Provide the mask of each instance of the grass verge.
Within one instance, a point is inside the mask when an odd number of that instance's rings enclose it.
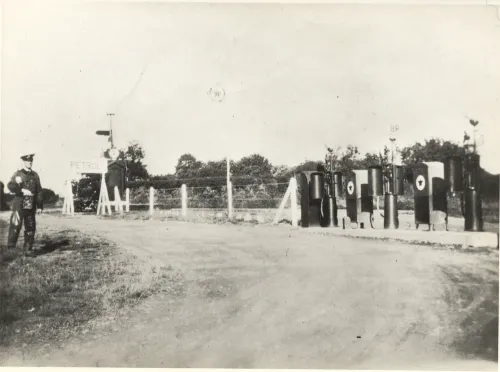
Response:
[[[452,326],[450,333],[455,335],[451,344],[458,356],[468,359],[479,359],[498,362],[498,312],[499,308],[498,299],[498,260],[481,260],[473,265],[463,265],[459,267],[448,265],[439,267],[442,275],[450,285],[446,286],[447,290],[444,294],[444,298],[451,310],[449,315]]]
[[[161,291],[177,291],[178,275],[171,267],[159,266],[120,251],[116,246],[96,237],[87,236],[74,230],[47,231],[36,239],[42,244],[38,256],[34,258],[24,258],[19,251],[9,253],[3,245],[0,257],[0,345],[2,349],[7,350],[12,347],[29,349],[33,346],[54,346],[73,336],[85,334],[98,326],[97,318],[107,316],[115,317],[122,311],[126,311],[143,299]]]

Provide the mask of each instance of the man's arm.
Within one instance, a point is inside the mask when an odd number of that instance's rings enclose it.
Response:
[[[43,199],[42,188],[40,178],[37,173],[36,175],[37,189],[36,199],[37,203],[37,208],[43,210]]]
[[[17,196],[23,196],[22,189],[22,185],[16,181],[16,178],[21,176],[20,175],[19,172],[15,172],[11,179],[7,185],[9,191]]]

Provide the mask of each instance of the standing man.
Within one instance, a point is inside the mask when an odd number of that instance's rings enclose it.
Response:
[[[23,222],[25,226],[24,235],[24,245],[23,249],[25,256],[31,257],[35,256],[33,249],[34,240],[36,228],[36,220],[35,215],[38,207],[39,214],[43,210],[42,189],[40,179],[37,173],[32,170],[33,160],[34,154],[22,154],[21,158],[24,164],[24,168],[15,172],[7,186],[10,192],[14,194],[8,239],[8,249],[14,249],[16,245]]]

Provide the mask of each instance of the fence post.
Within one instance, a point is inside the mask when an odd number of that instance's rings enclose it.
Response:
[[[128,187],[126,190],[126,195],[125,204],[126,212],[129,212],[130,210],[130,190]]]
[[[154,210],[154,187],[151,186],[150,189],[149,206],[149,213],[152,217]]]
[[[117,186],[115,186],[114,189],[114,198],[115,212],[119,212],[120,214],[123,212],[122,208],[121,199],[119,194],[119,190]]]
[[[226,163],[227,173],[227,184],[226,182],[228,201],[228,219],[231,220],[232,218],[232,214],[233,210],[232,205],[232,186],[231,177],[230,164],[230,160],[228,156],[226,159],[227,165]]]
[[[182,216],[185,217],[187,216],[187,189],[186,184],[182,184],[181,189],[181,198],[182,212]]]
[[[227,185],[228,203],[228,219],[231,220],[232,218],[233,211],[232,194],[232,183],[230,180]]]
[[[292,177],[290,181],[291,193],[290,195],[291,199],[291,216],[292,224],[293,228],[298,226],[298,222],[297,201],[297,181],[295,177]]]

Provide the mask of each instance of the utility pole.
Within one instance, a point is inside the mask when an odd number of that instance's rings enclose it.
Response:
[[[114,148],[113,139],[112,121],[112,117],[116,114],[112,113],[107,113],[107,114],[110,118],[110,136],[111,148]]]
[[[226,159],[227,167],[227,186],[228,206],[228,219],[231,220],[232,218],[233,211],[232,198],[232,186],[231,177],[230,164],[230,160],[229,155]]]

